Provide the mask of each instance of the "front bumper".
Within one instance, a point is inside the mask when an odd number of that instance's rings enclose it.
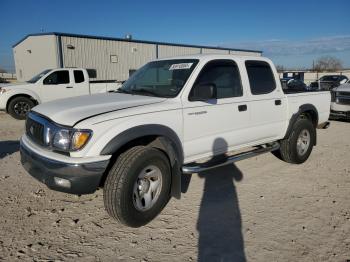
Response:
[[[343,119],[350,120],[350,111],[335,111],[331,110],[330,115],[331,119]]]
[[[67,163],[45,157],[33,151],[21,140],[20,146],[21,162],[26,171],[32,176],[44,184],[49,188],[57,191],[74,194],[89,194],[95,192],[99,185],[102,177],[108,165],[109,160],[105,160],[101,161],[84,163]]]

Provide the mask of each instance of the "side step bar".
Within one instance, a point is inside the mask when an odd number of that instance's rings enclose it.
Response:
[[[269,152],[279,149],[280,145],[278,142],[276,142],[271,144],[265,145],[251,151],[245,152],[230,156],[226,157],[225,156],[220,160],[222,161],[211,161],[204,163],[199,164],[197,163],[191,163],[183,166],[182,169],[182,173],[184,174],[188,174],[199,173],[204,171],[222,166],[242,160],[257,156],[258,155]]]
[[[330,126],[330,122],[326,121],[328,122],[325,122],[317,126],[317,129],[326,129]]]

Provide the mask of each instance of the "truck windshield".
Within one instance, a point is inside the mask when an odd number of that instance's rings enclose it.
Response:
[[[165,60],[150,62],[138,70],[124,83],[122,87],[117,90],[117,92],[160,97],[175,97],[181,90],[192,72],[198,63],[199,60],[193,59],[173,59],[171,60]]]
[[[49,72],[52,70],[50,69],[46,69],[48,70],[45,70],[32,78],[26,82],[30,83],[35,83],[41,78]]]

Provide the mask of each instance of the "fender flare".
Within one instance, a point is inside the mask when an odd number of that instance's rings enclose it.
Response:
[[[142,125],[133,127],[122,132],[116,136],[107,143],[102,150],[100,154],[103,155],[111,155],[115,153],[128,143],[140,138],[148,136],[156,136],[157,138],[149,144],[156,148],[158,148],[166,153],[169,159],[171,166],[172,172],[172,176],[171,195],[179,199],[181,196],[181,178],[182,174],[181,169],[184,159],[184,155],[183,151],[182,144],[177,134],[170,128],[166,126],[155,124],[148,125]]]
[[[23,96],[27,97],[31,97],[33,99],[39,104],[41,103],[40,97],[34,92],[26,90],[27,89],[21,89],[17,90],[12,94],[8,98],[6,102],[6,110],[7,110],[10,100],[11,100],[15,97]]]
[[[313,124],[316,129],[318,122],[318,112],[315,106],[311,104],[304,104],[300,106],[298,111],[292,115],[291,119],[290,119],[288,127],[285,135],[283,139],[285,139],[289,137],[293,129],[293,127],[295,123],[302,114],[306,112],[312,112],[314,118],[313,120]],[[316,145],[316,137],[315,135],[315,140],[314,145]]]

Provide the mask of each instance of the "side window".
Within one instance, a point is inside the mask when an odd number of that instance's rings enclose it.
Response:
[[[70,82],[69,79],[69,71],[65,70],[61,71],[56,71],[52,73],[44,79],[43,84],[46,85],[52,85],[63,84],[67,84]]]
[[[215,60],[207,63],[202,70],[199,75],[194,85],[206,84],[207,83],[215,84],[217,89],[217,99],[236,97],[242,96],[243,94],[240,76],[238,68],[235,62],[231,60]]]
[[[88,77],[91,78],[97,78],[97,70],[95,69],[86,69],[88,74]]]
[[[75,83],[80,83],[84,82],[84,76],[83,71],[79,70],[74,70],[74,75]]]
[[[138,70],[133,69],[129,69],[129,77],[130,77]]]
[[[252,94],[255,95],[266,94],[271,92],[276,89],[276,85],[273,73],[269,64],[263,61],[246,61],[245,63],[249,79],[250,87]]]

